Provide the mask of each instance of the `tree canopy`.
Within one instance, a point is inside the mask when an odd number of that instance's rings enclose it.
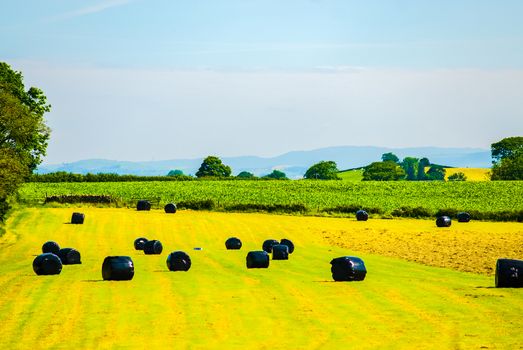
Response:
[[[288,179],[285,173],[281,171],[277,170],[272,170],[274,171],[269,174],[264,176],[264,178],[280,180],[286,180]]]
[[[203,161],[199,169],[195,174],[198,178],[205,177],[229,177],[231,174],[231,168],[228,166],[223,164],[220,158],[213,156],[207,156]]]
[[[237,176],[238,178],[245,179],[252,179],[256,177],[251,173],[247,171],[241,171]]]
[[[23,82],[23,75],[19,72],[13,71],[7,63],[0,61],[0,220],[2,220],[8,205],[7,199],[15,192],[18,187],[41,162],[47,147],[50,131],[44,121],[44,113],[50,111],[50,107],[43,92],[39,88],[32,87],[26,91]]]
[[[491,145],[491,150],[493,161],[491,180],[523,180],[523,137],[510,137],[502,140]]]
[[[174,170],[170,170],[167,175],[168,176],[183,176],[184,174],[182,170],[176,169]]]
[[[9,65],[4,62],[0,62],[0,148],[10,148],[16,153],[20,161],[32,171],[41,163],[42,159],[45,155],[50,133],[50,129],[45,125],[44,114],[50,111],[51,106],[47,103],[47,99],[40,89],[32,87],[26,91],[23,82],[23,75],[19,72],[13,71]]]
[[[339,171],[337,165],[334,161],[321,161],[315,164],[308,169],[304,175],[304,178],[309,179],[334,180],[339,179],[337,174]]]
[[[519,153],[523,152],[523,137],[508,137],[498,142],[491,144],[491,152],[494,164],[500,161],[505,158],[508,158],[516,156]]]
[[[391,152],[387,152],[389,153],[384,153],[381,158],[383,162],[390,161],[395,162],[393,163],[397,163],[399,162],[399,158],[393,153]]]
[[[396,181],[404,178],[405,172],[399,165],[391,161],[387,161],[385,162],[374,162],[364,168],[362,181]]]

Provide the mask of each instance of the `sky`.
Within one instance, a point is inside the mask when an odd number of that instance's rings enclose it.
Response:
[[[242,155],[274,156],[290,151],[345,145],[400,147],[432,146],[489,148],[490,144],[508,136],[523,136],[523,1],[516,0],[187,0],[25,0],[5,2],[0,13],[0,59],[23,73],[26,85],[41,87],[53,107],[46,117],[52,133],[45,163],[50,164],[95,158],[135,161]]]

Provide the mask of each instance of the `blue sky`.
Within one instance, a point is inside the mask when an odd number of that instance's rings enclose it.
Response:
[[[244,0],[240,1],[196,0],[155,1],[151,0],[49,0],[45,1],[27,0],[3,4],[0,14],[0,58],[24,73],[27,84],[42,87],[54,108],[47,118],[53,133],[46,162],[53,163],[89,158],[141,160],[197,157],[209,154],[268,156],[294,150],[340,145],[487,147],[504,136],[523,135],[523,1],[449,0],[432,1],[416,0],[361,1],[339,0]]]

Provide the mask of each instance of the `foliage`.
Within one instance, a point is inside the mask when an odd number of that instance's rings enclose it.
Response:
[[[458,172],[453,174],[449,176],[448,177],[448,181],[466,181],[467,179],[466,175],[462,172]]]
[[[384,162],[373,162],[368,166],[364,168],[362,181],[396,181],[401,179],[406,175],[402,168],[395,163],[390,161]]]
[[[40,174],[33,174],[29,177],[28,182],[45,182],[49,183],[70,182],[125,182],[148,181],[189,181],[196,179],[187,175],[165,176],[149,176],[127,175],[121,175],[113,173],[85,174],[86,175],[80,174],[64,172],[52,172],[54,173]]]
[[[383,162],[390,161],[394,162],[395,163],[399,163],[399,159],[394,153],[390,152],[388,153],[384,153],[381,158]]]
[[[9,65],[0,61],[0,148],[9,148],[16,152],[20,161],[31,171],[33,171],[45,155],[50,132],[44,121],[44,114],[50,111],[51,106],[47,102],[46,97],[40,89],[33,87],[26,91],[23,82],[23,75],[19,72],[13,71]]]
[[[288,179],[285,173],[281,171],[277,170],[272,170],[274,171],[269,174],[265,175],[263,178],[269,179],[280,180],[288,180]]]
[[[426,177],[428,180],[435,181],[444,181],[445,179],[445,170],[442,166],[432,165],[427,172]]]
[[[244,179],[252,179],[256,177],[251,173],[246,171],[245,171],[241,171],[237,176],[237,178]]]
[[[337,164],[333,161],[321,161],[315,164],[308,169],[304,175],[304,178],[309,179],[331,180],[335,180],[339,179],[338,174],[337,176],[338,171]]]
[[[0,61],[0,221],[3,221],[9,207],[9,197],[13,195],[18,187],[38,165],[45,153],[49,136],[49,130],[45,124],[43,118],[44,113],[51,110],[42,91],[36,88],[31,88],[25,92],[22,74],[12,70],[8,64]]]
[[[204,159],[199,169],[195,174],[198,178],[205,177],[229,177],[231,174],[231,168],[228,166],[223,164],[220,158],[213,156],[209,156]]]
[[[493,160],[492,174],[491,179],[494,180],[523,180],[523,137],[509,137],[491,145],[492,156]]]
[[[505,138],[498,142],[491,144],[491,152],[494,164],[498,163],[503,159],[512,157],[519,153],[523,152],[523,137],[519,136],[520,137],[511,137]]]
[[[417,179],[417,172],[419,160],[418,158],[410,157],[405,157],[402,162],[401,165],[405,172],[406,176],[406,180],[412,181]]]
[[[425,172],[425,168],[430,165],[430,160],[429,162],[428,158],[423,157],[425,158],[420,159],[418,165],[417,180],[422,181],[427,180],[427,176]]]
[[[492,169],[492,173],[491,180],[523,180],[523,151],[515,154],[509,157],[506,157],[502,159],[497,163],[493,165]]]
[[[184,174],[182,170],[181,170],[175,169],[177,170],[170,170],[167,175],[168,176],[183,176]]]

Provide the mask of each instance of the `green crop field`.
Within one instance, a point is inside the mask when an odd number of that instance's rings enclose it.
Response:
[[[523,210],[523,187],[521,182],[432,182],[364,182],[299,180],[301,181],[206,181],[150,182],[84,183],[29,183],[24,185],[20,191],[21,201],[38,201],[43,202],[46,196],[57,195],[110,195],[132,205],[140,198],[158,198],[161,204],[171,201],[177,202],[192,200],[213,200],[218,208],[241,204],[282,205],[302,204],[307,210],[313,212],[338,206],[354,205],[381,208],[385,214],[403,206],[427,208],[432,211],[445,208],[483,212],[494,212]]]
[[[454,256],[457,261],[474,266],[490,265],[498,255],[510,256],[519,253],[512,249],[522,238],[521,223],[487,223],[436,229],[432,221],[407,219],[360,222],[350,219],[184,211],[170,216],[157,209],[149,212],[112,208],[27,208],[14,212],[7,224],[7,231],[0,239],[0,347],[7,349],[85,349],[108,348],[134,349],[175,347],[182,349],[394,349],[518,349],[523,345],[523,336],[519,327],[523,310],[523,289],[495,289],[493,276],[427,266],[397,258],[370,254],[364,244],[384,235],[382,249],[393,251],[393,247],[409,242],[411,254],[441,262],[443,252],[432,248],[428,234],[451,237],[460,253]],[[46,240],[55,240],[64,247],[74,247],[82,253],[82,264],[64,266],[62,274],[53,276],[36,276],[32,270],[32,261]],[[264,239],[285,237],[294,241],[296,249],[288,261],[271,261],[268,269],[245,269],[245,257],[248,250],[259,250]],[[363,282],[332,282],[329,261],[342,255],[356,255],[364,259],[368,272]],[[106,255],[129,255],[135,262],[135,276],[132,281],[110,282],[101,280],[101,264]],[[167,254],[174,250],[182,250],[191,255],[192,267],[188,272],[168,272],[165,261]],[[165,249],[161,255],[147,256],[133,248],[133,240],[138,236],[160,239]],[[230,235],[242,238],[243,246],[240,251],[225,251],[224,242]],[[85,225],[67,225],[73,210],[82,210],[86,215]],[[472,235],[489,241],[488,251],[479,251],[467,242]],[[352,231],[360,241],[358,252],[346,246],[354,243]],[[365,241],[365,232],[370,232],[371,237]]]

